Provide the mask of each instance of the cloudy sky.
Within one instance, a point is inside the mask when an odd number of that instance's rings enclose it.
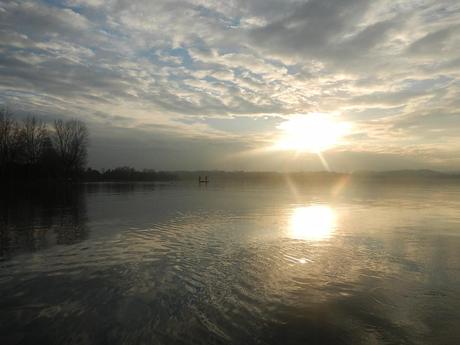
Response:
[[[140,168],[175,169],[317,170],[325,167],[315,153],[271,149],[290,118],[323,114],[338,123],[347,125],[347,133],[322,153],[331,169],[340,171],[421,168],[460,171],[460,3],[456,0],[373,1],[357,0],[251,0],[181,0],[130,1],[124,0],[10,1],[0,1],[0,101],[19,113],[33,113],[47,121],[57,117],[79,118],[86,122],[91,132],[90,165],[97,168],[130,165]]]

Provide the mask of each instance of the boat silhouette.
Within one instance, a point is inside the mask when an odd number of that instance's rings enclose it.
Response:
[[[205,176],[203,180],[200,175],[199,177],[199,183],[207,183],[209,182],[208,177],[209,176]]]

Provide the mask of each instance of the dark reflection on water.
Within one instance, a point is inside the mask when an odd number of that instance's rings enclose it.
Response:
[[[2,196],[0,200],[0,240],[0,260],[4,260],[13,255],[24,252],[31,252],[47,248],[56,244],[70,245],[86,239],[88,235],[88,229],[85,224],[87,216],[85,196],[83,186],[79,185],[55,185],[51,184],[42,186],[30,186],[24,185],[6,188],[2,189]]]
[[[48,190],[45,194],[30,192],[12,195],[2,200],[2,261],[0,266],[0,344],[388,344],[460,344],[460,226],[460,186],[450,186],[341,186],[237,186],[156,185],[152,184],[125,185],[93,184],[65,189]]]

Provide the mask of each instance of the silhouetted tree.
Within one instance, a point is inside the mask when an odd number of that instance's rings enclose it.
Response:
[[[45,140],[48,136],[48,132],[46,127],[43,122],[38,120],[34,117],[27,117],[19,127],[19,138],[21,154],[21,161],[28,166],[36,166],[41,158],[45,147]]]
[[[75,177],[83,172],[86,162],[87,155],[88,133],[86,125],[82,122],[78,120],[72,120],[65,122],[61,120],[56,120],[54,123],[54,144],[62,165],[61,169],[65,177]]]
[[[101,179],[101,173],[97,170],[91,168],[87,168],[84,175],[85,180],[90,181],[97,181]]]
[[[43,144],[40,160],[40,176],[48,178],[54,178],[59,177],[59,157],[53,145],[51,137],[48,135],[43,139]]]
[[[131,167],[126,166],[122,167],[117,167],[113,169],[103,170],[102,172],[92,169],[87,169],[84,175],[84,178],[89,181],[169,181],[176,180],[177,176],[171,173],[165,172],[158,172],[154,170],[146,169],[139,171]]]
[[[126,166],[100,172],[89,168],[85,170],[87,154],[88,138],[88,131],[86,125],[77,119],[68,121],[56,120],[52,130],[43,122],[34,117],[30,116],[19,122],[13,118],[10,111],[5,107],[0,109],[0,182],[5,182],[18,180],[56,179],[83,178],[89,181],[168,181],[177,179],[176,175],[166,172],[158,172],[154,170],[147,170],[139,171],[131,167]]]
[[[81,176],[84,171],[87,153],[88,131],[84,123],[78,120],[64,121],[59,120],[54,122],[54,131],[50,130],[46,124],[34,117],[30,116],[21,121],[14,119],[11,112],[4,106],[0,111],[0,181],[63,178],[73,178]]]
[[[13,163],[15,158],[18,135],[17,123],[13,120],[11,116],[11,112],[5,107],[0,110],[0,167],[2,175],[4,176]]]

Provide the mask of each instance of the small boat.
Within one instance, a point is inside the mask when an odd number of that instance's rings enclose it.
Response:
[[[205,176],[204,180],[203,178],[202,180],[201,176],[199,176],[199,183],[207,183],[209,182],[208,177],[209,176]]]

